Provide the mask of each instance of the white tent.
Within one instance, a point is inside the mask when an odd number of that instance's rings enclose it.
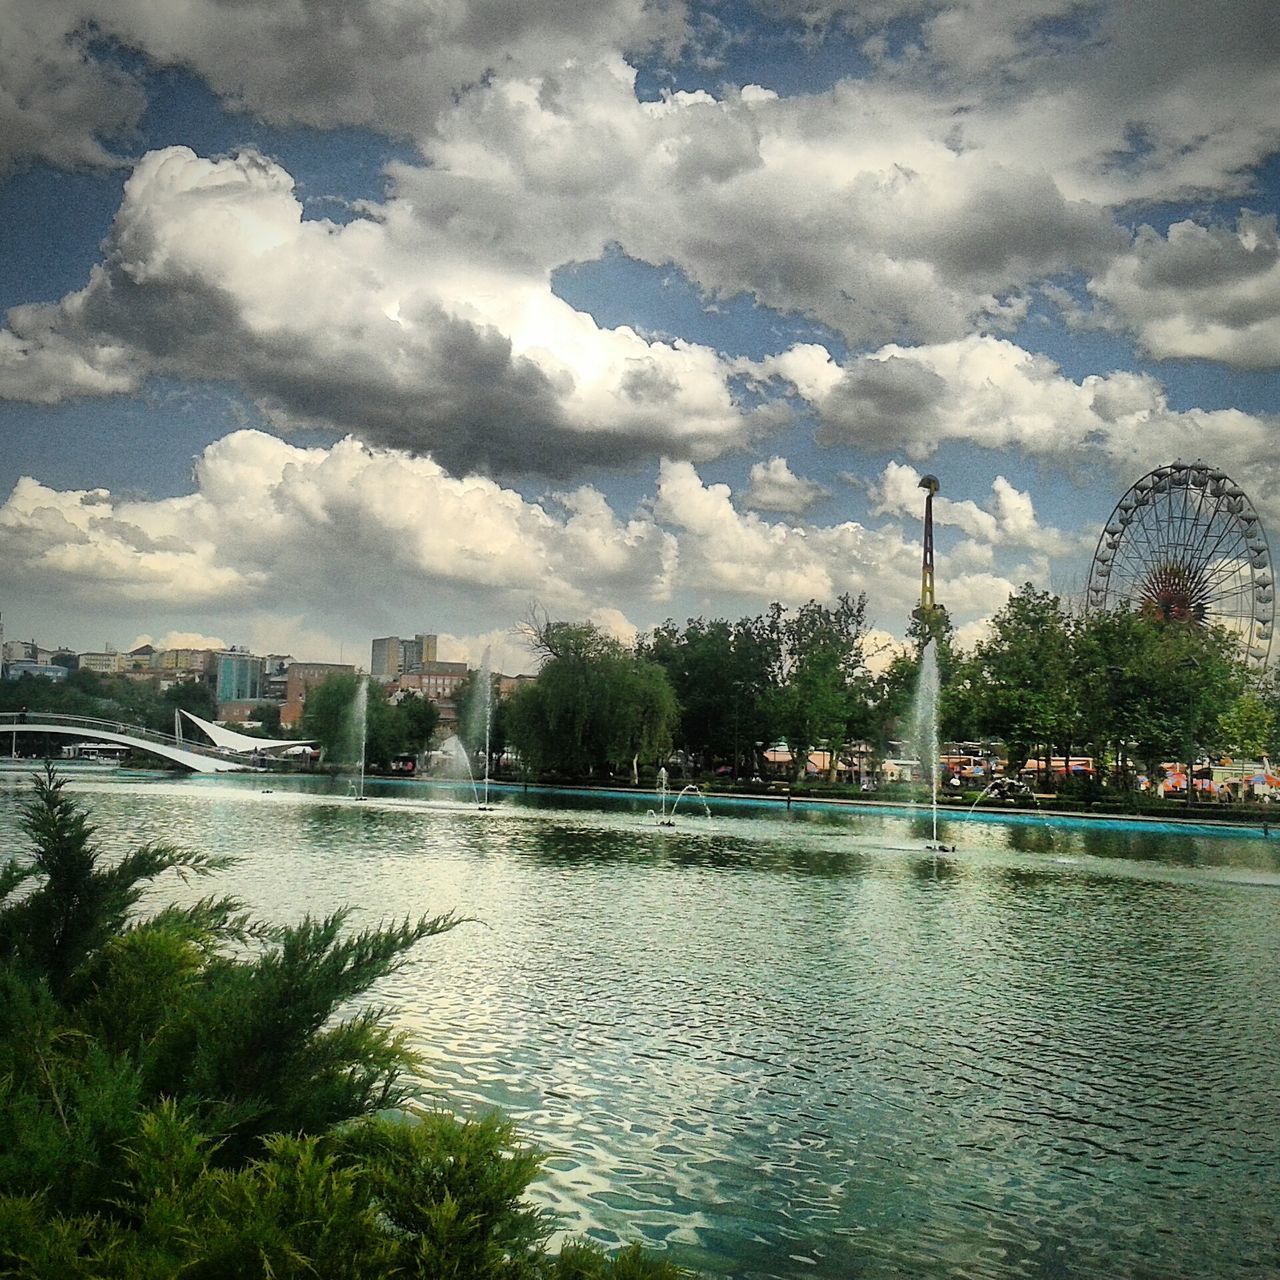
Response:
[[[304,743],[296,739],[270,740],[243,734],[200,718],[183,708],[179,711],[207,735],[215,746],[246,754],[268,752],[312,744],[316,740],[308,740]]]

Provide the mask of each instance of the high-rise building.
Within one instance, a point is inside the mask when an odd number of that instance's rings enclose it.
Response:
[[[400,674],[401,644],[399,637],[373,638],[371,651],[370,674],[375,677],[392,678]]]
[[[252,655],[245,650],[234,649],[218,653],[216,696],[218,703],[254,701],[263,697],[263,691],[265,662],[263,658]]]
[[[403,674],[421,672],[427,665],[437,662],[437,635],[418,633],[411,640],[393,636],[372,640],[370,674],[376,678],[391,680]]]

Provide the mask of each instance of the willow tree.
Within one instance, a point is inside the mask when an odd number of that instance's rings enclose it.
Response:
[[[543,621],[535,623],[530,638],[544,659],[536,681],[518,691],[509,701],[507,712],[510,737],[530,772],[559,771],[580,777],[629,770],[633,781],[638,780],[639,760],[658,760],[669,754],[680,708],[664,670],[591,624]]]

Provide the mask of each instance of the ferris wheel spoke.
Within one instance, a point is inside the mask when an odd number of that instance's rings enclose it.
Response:
[[[1238,545],[1242,547],[1246,545],[1245,533],[1241,526],[1233,522],[1224,521],[1210,539],[1206,538],[1203,550],[1205,561],[1215,558],[1220,552],[1225,544],[1232,546]]]

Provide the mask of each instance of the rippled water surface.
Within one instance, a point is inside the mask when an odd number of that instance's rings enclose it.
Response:
[[[301,783],[212,780],[77,782],[109,851],[159,836],[242,857],[226,884],[266,916],[284,919],[352,904],[360,921],[453,909],[476,920],[422,946],[384,990],[427,1053],[426,1091],[457,1108],[501,1106],[550,1154],[538,1194],[574,1230],[608,1243],[639,1238],[709,1275],[736,1277],[1280,1277],[1280,837],[1045,822],[947,821],[941,833],[958,851],[937,857],[924,850],[926,823],[881,811],[722,807],[709,818],[683,807],[671,829],[645,815],[654,801],[498,795],[493,812],[425,786],[371,784],[368,802],[304,791]],[[16,783],[0,783],[0,849],[16,848]]]

